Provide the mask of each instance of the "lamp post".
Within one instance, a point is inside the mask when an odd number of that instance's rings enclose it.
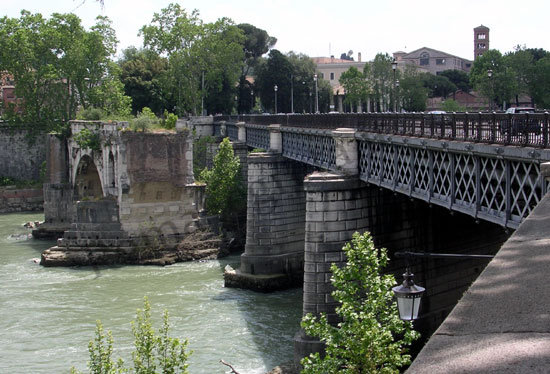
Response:
[[[293,88],[293,76],[291,73],[290,77],[291,89],[291,113],[294,113],[294,105]]]
[[[409,263],[412,258],[444,258],[467,259],[491,259],[495,256],[489,255],[476,255],[454,254],[433,253],[413,252],[396,252],[394,257],[401,257],[405,258],[406,264],[406,271],[403,275],[404,279],[402,285],[394,287],[392,289],[397,299],[398,308],[400,319],[412,321],[418,318],[420,300],[425,290],[425,288],[415,285],[413,278],[415,276],[410,271]]]
[[[278,86],[276,85],[274,85],[275,102],[275,109],[274,114],[277,114],[277,96]]]
[[[317,82],[318,76],[317,74],[314,74],[315,90],[315,113],[319,113],[318,96],[318,86]]]
[[[487,74],[490,80],[491,85],[491,89],[490,106],[490,111],[494,110],[493,109],[493,102],[494,92],[493,77],[493,73],[492,69],[487,70]]]
[[[254,108],[254,92],[252,89],[250,93],[251,95],[251,107],[250,112],[251,114]]]
[[[395,98],[396,88],[396,77],[397,61],[394,59],[391,64],[391,65],[393,72],[393,80],[394,96],[393,94],[394,100],[394,112],[396,112],[396,106],[397,106]]]
[[[400,112],[401,108],[401,106],[399,100],[399,90],[400,84],[399,80],[396,80],[396,112]]]

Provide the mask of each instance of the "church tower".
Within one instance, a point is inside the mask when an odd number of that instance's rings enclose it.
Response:
[[[489,28],[485,26],[481,25],[474,29],[474,60],[476,59],[489,49]]]

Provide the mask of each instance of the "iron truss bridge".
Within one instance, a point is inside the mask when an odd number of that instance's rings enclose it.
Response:
[[[337,128],[354,128],[359,162],[359,177],[365,182],[460,212],[507,227],[515,229],[529,214],[548,190],[549,183],[541,176],[540,163],[550,161],[550,145],[548,141],[549,113],[512,115],[508,114],[484,113],[478,114],[427,115],[421,114],[377,114],[297,115],[217,117],[216,121],[226,121],[227,133],[232,140],[237,140],[237,122],[245,122],[247,146],[269,150],[270,142],[269,124],[281,124],[282,152],[284,157],[327,170],[336,170],[335,140],[331,132]]]

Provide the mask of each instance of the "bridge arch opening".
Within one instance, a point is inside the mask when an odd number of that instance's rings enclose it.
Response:
[[[80,159],[76,172],[75,187],[78,200],[87,199],[94,199],[103,197],[103,192],[101,180],[96,166],[93,160],[90,156],[86,155]]]

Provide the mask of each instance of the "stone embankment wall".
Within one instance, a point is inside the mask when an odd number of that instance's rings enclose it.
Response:
[[[4,188],[0,188],[0,213],[6,213],[28,211],[39,211],[43,209],[44,200],[43,196],[43,192],[41,188],[25,189]]]
[[[43,139],[44,135],[39,135],[32,144],[26,137],[27,133],[25,130],[18,130],[8,126],[0,124],[0,177],[9,177],[20,180],[38,180],[40,177],[40,170],[43,163],[46,159],[46,143]]]

